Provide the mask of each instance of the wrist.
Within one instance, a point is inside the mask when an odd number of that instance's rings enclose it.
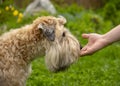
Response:
[[[104,34],[103,36],[102,34],[102,39],[105,46],[106,46],[112,43],[112,42],[106,34]]]

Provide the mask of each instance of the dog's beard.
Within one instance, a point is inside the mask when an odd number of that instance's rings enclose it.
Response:
[[[53,45],[52,44],[48,50],[47,49],[46,55],[46,59],[45,57],[46,64],[49,70],[53,72],[55,72],[63,70],[67,68],[71,64],[75,61],[76,61],[79,56],[79,52],[80,50],[79,46],[80,46],[78,41],[72,36],[71,36],[67,38],[62,40],[62,42],[55,41]]]

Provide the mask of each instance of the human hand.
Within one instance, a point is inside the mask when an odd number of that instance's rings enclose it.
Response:
[[[107,41],[105,40],[104,35],[96,34],[97,33],[92,33],[90,34],[82,34],[82,37],[86,39],[88,39],[88,43],[81,49],[80,54],[82,56],[89,55],[94,53],[99,50],[103,48],[107,45]]]

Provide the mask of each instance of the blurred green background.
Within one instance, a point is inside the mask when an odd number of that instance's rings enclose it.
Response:
[[[87,43],[87,40],[83,39],[81,36],[82,33],[96,33],[103,34],[110,30],[114,27],[120,23],[120,0],[58,0],[51,0],[51,1],[55,8],[57,12],[56,14],[50,14],[49,12],[45,11],[39,12],[35,15],[29,16],[24,16],[23,14],[26,8],[33,0],[0,0],[0,34],[1,34],[11,29],[21,27],[27,24],[30,24],[36,18],[40,16],[45,16],[49,15],[56,16],[60,15],[64,16],[67,20],[67,22],[65,26],[74,34],[83,46]],[[40,58],[32,62],[32,73],[28,80],[27,81],[27,86],[120,86],[120,46],[119,42],[117,42],[101,50],[93,55],[89,56],[81,57],[75,64],[71,65],[71,67],[65,71],[64,72],[54,73],[49,72],[46,67],[44,62],[44,58]]]

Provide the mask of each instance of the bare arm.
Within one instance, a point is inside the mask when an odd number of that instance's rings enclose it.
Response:
[[[80,53],[81,55],[82,56],[92,54],[101,49],[109,45],[109,44],[113,44],[112,43],[120,40],[120,25],[118,25],[118,26],[114,28],[105,34],[103,35],[98,34],[94,33],[88,34],[82,34],[82,37],[88,39],[88,43],[84,46]]]
[[[110,44],[112,43],[120,40],[120,25],[118,25],[118,26],[114,28],[110,31],[103,35],[103,38],[105,38],[109,45]]]

